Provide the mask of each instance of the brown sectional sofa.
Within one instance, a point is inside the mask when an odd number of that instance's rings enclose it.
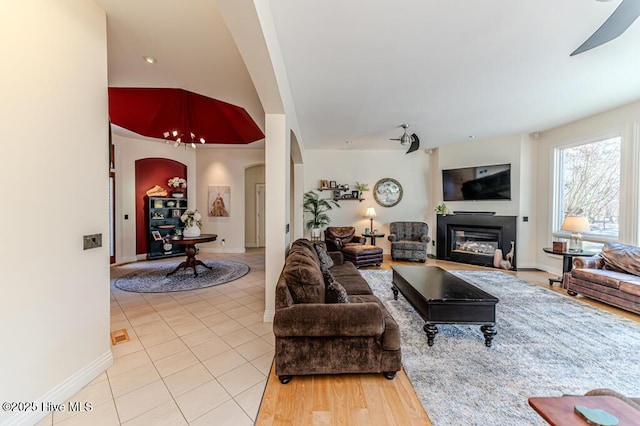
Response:
[[[383,373],[386,378],[392,379],[401,368],[400,332],[397,324],[352,263],[343,261],[342,253],[329,252],[333,265],[327,269],[346,292],[347,303],[337,303],[336,292],[327,290],[321,267],[328,263],[319,254],[313,242],[301,238],[292,244],[276,287],[275,312],[273,327],[275,338],[275,368],[281,382],[287,384],[294,375],[353,373]]]
[[[635,313],[640,314],[640,248],[617,243],[606,243],[599,255],[591,257],[573,257],[573,269],[565,274],[563,280],[563,286],[570,295],[580,294]]]

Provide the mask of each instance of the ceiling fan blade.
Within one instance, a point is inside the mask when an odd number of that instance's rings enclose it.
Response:
[[[618,37],[625,32],[628,27],[640,16],[640,0],[623,0],[621,3],[611,15],[594,34],[590,37],[569,56],[573,56],[584,52],[606,43]]]
[[[412,142],[410,147],[406,153],[407,154],[415,151],[419,149],[419,139],[418,137],[415,133],[411,135]]]

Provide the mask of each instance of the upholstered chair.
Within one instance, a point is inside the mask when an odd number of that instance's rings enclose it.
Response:
[[[345,246],[358,244],[360,245],[365,243],[366,238],[354,235],[356,231],[355,227],[349,226],[344,227],[327,227],[325,231],[325,242],[327,247],[327,251],[340,251]]]
[[[427,246],[430,240],[428,233],[428,224],[421,222],[391,222],[390,227],[390,233],[388,239],[391,243],[391,255],[393,260],[400,259],[415,261],[425,262],[427,258]]]

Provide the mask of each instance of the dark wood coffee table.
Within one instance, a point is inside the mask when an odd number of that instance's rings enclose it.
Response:
[[[429,347],[433,345],[435,336],[438,332],[437,324],[481,324],[481,330],[484,334],[486,347],[490,347],[496,331],[495,307],[499,300],[495,297],[472,285],[460,278],[436,266],[393,266],[393,285],[392,290],[397,301],[399,291],[418,312],[425,321],[424,330],[427,335]]]
[[[550,397],[532,397],[528,399],[529,405],[552,426],[585,426],[589,424],[585,419],[574,411],[575,405],[581,405],[590,408],[598,408],[604,410],[613,415],[617,418],[621,426],[628,425],[640,425],[640,412],[636,409],[622,400],[612,396],[598,395],[600,396],[572,396]]]

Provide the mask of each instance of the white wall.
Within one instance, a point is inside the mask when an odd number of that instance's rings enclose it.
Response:
[[[238,149],[198,148],[196,158],[196,192],[195,197],[197,201],[196,207],[203,217],[202,232],[217,234],[218,238],[215,242],[199,245],[200,250],[204,252],[217,252],[244,253],[245,247],[245,168],[265,163],[264,149]],[[208,216],[208,186],[230,186],[231,195],[230,216],[226,218]],[[222,238],[227,241],[224,247],[221,243]],[[267,198],[269,195],[269,188],[267,188]]]
[[[332,221],[329,226],[355,226],[358,234],[362,233],[366,227],[370,227],[370,219],[363,217],[368,206],[373,206],[378,216],[374,220],[374,227],[388,236],[390,221],[428,221],[433,203],[430,199],[430,156],[423,149],[407,155],[402,149],[396,150],[364,151],[348,150],[307,150],[306,158],[312,160],[305,164],[305,192],[319,187],[321,179],[334,180],[339,184],[349,184],[352,190],[356,182],[368,183],[371,190],[364,192],[365,201],[340,201],[341,208],[335,208],[328,213]],[[374,186],[381,178],[393,178],[403,186],[403,198],[395,207],[384,207],[376,203],[373,197]],[[386,238],[377,239],[376,243],[386,253],[390,253],[390,243]],[[325,198],[331,198],[331,191],[322,191],[321,196]],[[434,237],[434,227],[430,225],[429,236]],[[305,228],[305,237],[310,238],[310,231]],[[305,214],[304,223],[310,218]]]
[[[62,403],[108,367],[112,362],[109,337],[108,194],[108,132],[106,21],[104,12],[91,1],[5,0],[0,3],[0,54],[4,63],[0,70],[0,114],[3,142],[3,164],[0,170],[5,206],[2,210],[4,244],[0,245],[2,264],[2,296],[0,300],[0,333],[3,342],[0,354],[0,401],[46,401]],[[32,424],[47,413],[0,411],[0,424]],[[83,234],[102,234],[103,247],[83,251]]]
[[[620,235],[621,242],[631,244],[639,244],[638,226],[639,196],[638,196],[640,173],[639,169],[638,130],[640,123],[640,101],[599,114],[543,132],[537,146],[537,167],[538,177],[536,214],[538,218],[536,229],[537,245],[536,255],[538,267],[542,269],[558,273],[562,270],[561,257],[546,255],[541,248],[550,246],[552,241],[552,214],[551,210],[553,189],[552,175],[553,169],[552,157],[554,147],[559,144],[585,140],[613,130],[622,130],[626,150],[622,154],[623,161],[621,172],[623,177],[621,181],[621,220],[626,222],[627,232]]]
[[[146,139],[126,137],[114,134],[113,141],[115,148],[116,192],[116,262],[120,263],[136,261],[136,215],[145,215],[144,211],[136,211],[135,186],[135,161],[146,158],[164,158],[177,161],[187,166],[187,194],[189,207],[196,208],[196,154],[198,150],[183,146],[177,147],[163,142]],[[166,182],[159,182],[160,185],[166,188]],[[124,215],[128,215],[128,219],[124,219]],[[143,254],[141,258],[146,258]]]

